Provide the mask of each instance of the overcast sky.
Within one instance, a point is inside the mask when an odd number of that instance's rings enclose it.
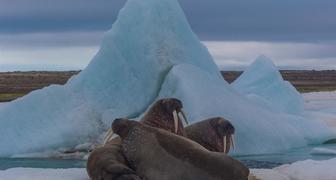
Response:
[[[225,69],[239,69],[250,64],[258,55],[263,54],[270,57],[279,67],[289,69],[336,69],[336,0],[256,0],[252,1],[244,0],[179,0],[194,31],[207,46],[218,64]],[[81,69],[85,67],[97,50],[103,34],[106,30],[110,29],[117,16],[118,12],[126,0],[0,0],[0,71],[15,70],[58,70]]]

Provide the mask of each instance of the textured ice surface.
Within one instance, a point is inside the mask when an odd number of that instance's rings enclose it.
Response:
[[[287,113],[296,114],[300,114],[303,110],[303,100],[301,96],[293,86],[288,82],[284,81],[279,71],[270,59],[264,56],[259,56],[245,72],[235,81],[234,80],[233,86],[240,92],[246,95],[250,99],[259,104],[273,111],[281,111]]]
[[[9,156],[15,154],[25,154],[38,151],[46,152],[61,147],[74,147],[78,144],[96,140],[98,135],[108,128],[115,117],[137,117],[156,99],[160,97],[177,97],[182,100],[192,122],[215,116],[222,116],[232,121],[237,130],[237,154],[250,154],[276,152],[313,143],[319,143],[329,139],[330,134],[327,128],[320,123],[307,119],[295,114],[301,110],[295,91],[290,91],[290,86],[277,77],[274,70],[272,65],[266,67],[260,75],[255,73],[247,73],[245,82],[252,80],[251,84],[242,84],[247,88],[256,84],[260,88],[249,91],[262,99],[266,99],[268,104],[260,104],[248,95],[237,91],[224,81],[206,48],[199,41],[190,28],[179,5],[176,0],[129,0],[120,12],[117,20],[110,31],[106,34],[99,51],[85,70],[71,80],[64,86],[53,86],[36,91],[11,103],[7,103],[0,108],[0,156]],[[267,78],[274,78],[275,84]],[[290,108],[285,106],[290,101]]]
[[[166,74],[175,64],[191,64],[209,73],[214,77],[221,78],[217,68],[208,52],[191,30],[179,5],[176,0],[129,0],[120,12],[117,20],[111,30],[107,32],[99,50],[86,69],[77,76],[73,78],[64,86],[53,86],[36,91],[26,96],[6,105],[0,109],[0,156],[6,156],[19,153],[26,153],[45,150],[61,146],[71,146],[95,139],[99,133],[108,128],[115,117],[135,117],[146,109],[156,97]]]

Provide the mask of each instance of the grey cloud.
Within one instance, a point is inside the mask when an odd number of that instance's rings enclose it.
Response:
[[[24,49],[28,49],[44,47],[71,47],[78,46],[76,47],[85,46],[98,46],[100,43],[105,33],[101,31],[89,31],[87,32],[59,32],[53,33],[55,32],[39,33],[34,33],[4,34],[0,34],[0,47],[2,50],[7,49],[17,48]]]
[[[259,0],[255,1],[237,0],[179,0],[185,12],[194,31],[204,40],[237,40],[280,41],[319,41],[336,40],[336,13],[335,9],[336,5],[336,1],[332,0]],[[0,0],[0,32],[5,33],[49,32],[68,31],[104,31],[110,28],[112,23],[115,19],[119,10],[126,0],[74,0],[70,1],[66,0],[28,0],[24,1],[20,0]]]
[[[5,33],[16,33],[39,32],[48,32],[71,31],[90,31],[105,30],[109,29],[116,18],[119,10],[124,4],[125,0],[99,0],[95,1],[89,0],[73,0],[69,1],[65,0],[28,0],[24,1],[20,0],[0,0],[0,32]]]

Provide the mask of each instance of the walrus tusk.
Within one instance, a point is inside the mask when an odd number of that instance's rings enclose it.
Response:
[[[190,124],[189,123],[187,119],[186,115],[182,109],[180,109],[180,113],[181,113],[186,124]]]
[[[227,154],[226,153],[226,142],[227,140],[225,135],[223,138],[223,144],[224,146],[223,153]]]
[[[188,125],[189,124],[187,120],[183,117],[183,114],[181,118],[180,112],[179,114],[178,112],[178,115],[178,116],[180,120],[183,119],[186,125]]]
[[[175,133],[177,133],[178,129],[178,122],[179,118],[178,120],[178,115],[176,111],[176,110],[173,111],[174,125],[175,129]]]
[[[231,136],[232,149],[234,150],[235,148],[234,135],[231,135]]]
[[[109,141],[110,141],[114,133],[113,132],[112,128],[109,128],[109,129],[106,134],[104,140],[103,144],[105,144]]]

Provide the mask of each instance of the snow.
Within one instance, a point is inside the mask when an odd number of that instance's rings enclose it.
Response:
[[[306,110],[318,111],[322,111],[326,112],[330,111],[336,113],[336,92],[334,91],[330,92],[318,92],[304,93],[302,96],[304,97],[305,101],[304,105]]]
[[[336,132],[336,117],[335,119],[336,111],[336,92],[334,91],[332,92],[317,92],[305,93],[302,95],[304,98],[305,115],[310,118],[322,120],[329,128]]]
[[[288,165],[284,165],[275,168],[271,170],[265,169],[255,169],[251,170],[252,174],[256,175],[259,179],[264,180],[273,180],[277,179],[282,180],[334,180],[336,176],[336,158],[328,160],[322,161],[307,160],[296,162],[292,164]]]
[[[301,161],[296,162],[292,164],[288,164],[277,167],[273,169],[250,169],[252,175],[261,180],[334,180],[336,176],[336,158],[328,160],[320,161],[309,160]],[[6,170],[0,171],[0,180],[9,180],[13,179],[20,180],[46,180],[44,179],[53,180],[89,180],[85,169],[79,169],[75,168],[71,169],[50,169],[28,168],[14,168]]]
[[[49,169],[29,168],[11,168],[13,169],[3,170],[5,171],[0,171],[0,180],[47,180],[89,180],[89,178],[86,173],[86,170],[81,168],[65,169]]]
[[[284,81],[279,71],[270,59],[265,56],[261,55],[250,66],[237,80],[232,83],[235,89],[244,94],[250,99],[255,102],[272,111],[278,112],[280,111],[285,113],[296,114],[301,114],[304,108],[303,99],[300,94],[288,81]]]
[[[99,50],[86,69],[76,76],[70,79],[67,84],[63,86],[55,85],[33,92],[11,103],[7,103],[0,108],[0,156],[11,156],[19,154],[29,154],[37,152],[50,152],[63,147],[74,148],[79,144],[98,141],[99,137],[111,124],[112,120],[118,117],[124,117],[135,118],[142,114],[154,100],[164,97],[176,97],[182,100],[191,123],[215,116],[222,116],[230,120],[236,128],[237,149],[235,154],[254,154],[278,152],[311,144],[318,144],[335,136],[323,122],[302,116],[303,107],[301,97],[288,82],[283,81],[273,63],[265,57],[259,58],[233,86],[228,84],[222,77],[211,56],[192,31],[177,1],[173,0],[128,0],[125,6],[120,12],[111,30],[107,32]]]

